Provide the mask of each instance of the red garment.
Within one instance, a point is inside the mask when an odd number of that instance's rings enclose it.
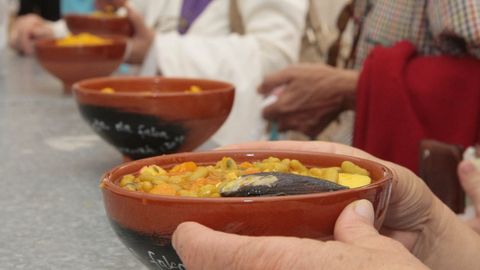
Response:
[[[401,42],[390,48],[376,47],[365,61],[357,89],[356,116],[354,134],[354,145],[376,156],[402,165],[418,173],[419,142],[423,139],[433,139],[448,143],[469,146],[478,141],[480,130],[480,60],[468,57],[434,56],[417,56],[413,45],[407,42]]]

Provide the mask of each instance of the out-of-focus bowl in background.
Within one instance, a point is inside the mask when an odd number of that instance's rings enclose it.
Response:
[[[58,46],[55,39],[50,39],[40,40],[35,43],[35,54],[38,61],[41,65],[45,69],[63,82],[65,93],[70,93],[72,84],[80,80],[108,75],[115,71],[123,61],[124,56],[126,49],[126,40],[122,37],[108,36],[112,42],[108,44],[96,45],[64,46]]]
[[[368,199],[375,207],[375,225],[378,229],[384,220],[389,200],[393,175],[390,170],[379,163],[354,157],[324,153],[285,151],[244,150],[240,151],[220,151],[173,154],[130,162],[116,167],[105,174],[101,184],[106,212],[112,226],[121,240],[144,264],[153,269],[163,269],[162,266],[167,265],[178,267],[170,269],[181,269],[181,262],[171,245],[171,235],[179,224],[186,221],[194,221],[219,231],[252,236],[291,236],[318,239],[328,239],[332,237],[335,222],[342,210],[351,202],[361,199]],[[166,169],[187,161],[193,161],[199,164],[213,164],[225,156],[231,157],[238,162],[262,160],[270,156],[282,158],[297,159],[307,166],[324,167],[338,166],[347,159],[368,170],[372,179],[372,183],[360,188],[331,192],[302,195],[271,197],[215,198],[196,198],[164,196],[125,190],[118,185],[118,181],[126,174],[135,174],[145,165],[156,164]]]
[[[84,33],[85,32],[97,35],[118,35],[128,37],[132,36],[134,32],[133,27],[130,22],[128,18],[124,16],[97,16],[85,14],[68,14],[64,16],[68,30],[74,34]]]
[[[75,84],[73,88],[79,109],[83,117],[98,135],[114,146],[128,159],[137,159],[170,153],[191,151],[209,139],[222,125],[227,118],[232,108],[234,97],[234,86],[228,83],[217,81],[197,79],[154,77],[106,77],[82,81]],[[203,91],[196,93],[186,91],[192,86],[200,87]],[[111,88],[115,91],[109,94],[101,91],[105,88]]]

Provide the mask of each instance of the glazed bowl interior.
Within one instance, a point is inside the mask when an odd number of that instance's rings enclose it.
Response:
[[[35,54],[37,59],[41,66],[54,76],[60,79],[64,84],[64,89],[67,93],[71,91],[71,85],[77,81],[89,78],[108,75],[115,71],[122,62],[126,48],[126,39],[116,36],[103,36],[112,41],[110,44],[96,45],[60,46],[56,45],[57,40],[51,39],[40,40],[35,43]]]
[[[124,16],[96,16],[85,14],[68,14],[64,16],[68,28],[73,34],[77,34],[85,32],[100,35],[119,35],[123,36],[128,37],[132,36],[134,32],[133,27],[130,22],[128,18]]]
[[[289,236],[319,239],[328,239],[332,237],[335,222],[341,211],[350,203],[359,199],[368,199],[375,207],[375,225],[378,229],[384,220],[389,200],[392,178],[391,170],[378,163],[354,157],[322,153],[286,151],[243,150],[241,151],[217,151],[201,153],[184,153],[150,158],[124,164],[106,173],[102,180],[102,189],[106,211],[113,228],[124,244],[132,250],[147,266],[155,268],[155,264],[164,258],[176,264],[182,264],[170,244],[171,234],[179,224],[186,221],[195,221],[216,230],[244,235],[259,236]],[[349,160],[368,170],[372,178],[372,183],[364,187],[332,192],[301,195],[270,197],[216,198],[196,198],[164,196],[128,191],[118,186],[118,181],[124,175],[138,172],[143,166],[154,164],[167,168],[186,161],[193,161],[202,165],[213,164],[225,156],[231,157],[237,162],[262,160],[271,156],[282,158],[297,159],[307,166],[325,167],[339,166],[342,161]]]
[[[153,77],[107,77],[82,81],[74,85],[75,97],[82,115],[95,132],[120,151],[126,159],[139,159],[163,154],[190,151],[199,146],[211,137],[221,126],[227,118],[233,105],[234,95],[234,86],[228,83],[210,80],[179,78]],[[185,91],[192,86],[202,88],[201,92],[195,93]],[[111,88],[115,92],[107,94],[101,91],[106,88]]]

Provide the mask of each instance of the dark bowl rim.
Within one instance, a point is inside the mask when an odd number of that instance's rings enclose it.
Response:
[[[79,92],[83,94],[93,95],[105,97],[106,96],[111,98],[118,97],[158,97],[191,96],[206,96],[215,95],[219,93],[232,92],[236,89],[233,84],[223,81],[189,77],[176,77],[154,76],[124,76],[118,77],[106,76],[104,77],[99,77],[82,80],[75,83],[72,87],[74,93]],[[152,92],[147,95],[144,93],[132,91],[128,92],[117,92],[106,94],[96,89],[90,88],[84,85],[93,83],[113,81],[120,82],[125,81],[129,81],[131,80],[159,80],[182,81],[200,82],[211,83],[215,83],[219,85],[218,89],[203,91],[198,93],[180,92],[182,91],[174,92]]]
[[[68,13],[62,16],[62,18],[66,21],[68,21],[71,17],[72,19],[74,18],[87,20],[102,21],[126,21],[130,22],[127,16],[118,16],[120,15],[109,17],[101,17],[95,16],[91,14],[75,13]]]
[[[368,159],[347,155],[330,153],[326,152],[310,151],[279,150],[255,149],[243,149],[241,150],[216,150],[200,152],[186,152],[153,157],[128,162],[117,166],[104,173],[100,182],[101,188],[124,197],[128,197],[136,199],[161,202],[159,201],[164,201],[182,203],[207,203],[205,202],[218,204],[227,203],[257,203],[277,201],[284,201],[331,197],[348,193],[355,193],[370,190],[374,190],[379,187],[393,181],[394,174],[388,167],[376,161]],[[276,154],[297,154],[312,156],[333,156],[339,158],[343,157],[349,160],[359,160],[365,162],[372,163],[376,166],[380,167],[384,172],[384,176],[377,181],[368,185],[358,188],[330,192],[298,195],[293,195],[270,197],[256,197],[204,198],[184,197],[161,195],[157,195],[126,190],[115,184],[111,178],[114,172],[129,166],[151,160],[160,158],[168,158],[183,157],[187,155],[199,156],[222,152],[246,155],[251,154],[270,154],[273,156]]]

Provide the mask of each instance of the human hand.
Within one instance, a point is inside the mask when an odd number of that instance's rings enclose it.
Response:
[[[458,173],[461,184],[463,188],[467,195],[471,200],[475,210],[475,217],[467,221],[467,224],[475,231],[480,234],[480,171],[471,160],[464,160],[459,164],[458,169]]]
[[[130,63],[137,64],[141,64],[149,50],[152,43],[154,39],[155,35],[154,31],[145,25],[143,16],[127,4],[126,7],[127,11],[127,15],[134,28],[134,35],[129,41],[129,47],[127,52],[126,61]]]
[[[394,177],[391,198],[381,233],[400,242],[417,257],[433,269],[477,269],[477,264],[471,259],[480,249],[480,237],[461,223],[452,211],[437,198],[433,194],[421,179],[409,170],[400,166],[374,157],[367,153],[355,148],[339,144],[316,141],[307,142],[289,141],[281,141],[277,142],[261,142],[233,145],[222,148],[231,150],[240,149],[288,150],[301,151],[312,151],[348,155],[373,160],[383,164],[392,170]]]
[[[258,90],[261,94],[269,95],[278,87],[284,85],[284,91],[278,95],[278,100],[274,103],[263,110],[263,115],[265,119],[277,122],[280,130],[297,130],[311,137],[315,137],[321,131],[342,111],[353,107],[356,87],[358,76],[358,72],[349,70],[334,68],[323,64],[302,64],[300,65],[294,65],[266,77]]]
[[[188,222],[179,225],[173,235],[173,245],[188,270],[202,269],[216,270],[225,269],[239,270],[244,269],[274,269],[278,270],[287,269],[366,269],[370,270],[381,269],[428,269],[399,243],[392,239],[380,235],[373,226],[374,216],[373,208],[370,202],[366,200],[361,200],[352,203],[345,208],[337,220],[335,227],[334,240],[325,242],[314,240],[289,237],[251,237],[234,235],[215,231],[196,223]]]
[[[29,14],[18,17],[14,22],[11,30],[9,36],[9,43],[10,47],[14,49],[23,54],[30,55],[34,54],[34,42],[39,39],[48,38],[54,37],[54,33],[48,22],[43,19],[37,15],[33,14]]]

